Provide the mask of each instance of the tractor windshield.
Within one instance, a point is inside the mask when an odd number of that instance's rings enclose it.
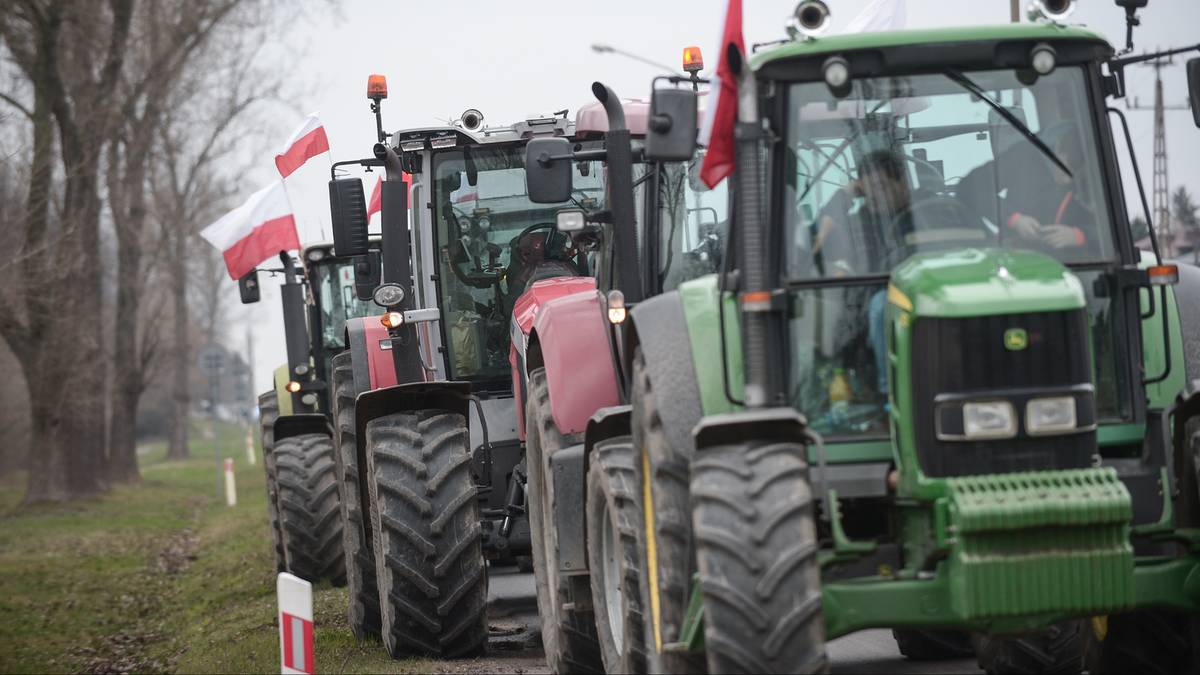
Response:
[[[727,180],[710,189],[699,179],[699,172],[705,150],[701,149],[691,161],[664,164],[658,185],[659,195],[658,205],[660,222],[659,265],[660,282],[664,291],[672,290],[684,281],[715,272],[719,269],[725,246],[728,229],[728,211]]]
[[[434,198],[439,266],[439,285],[451,379],[508,382],[511,374],[507,358],[509,343],[509,322],[514,302],[532,282],[547,277],[590,274],[586,253],[575,248],[569,236],[555,230],[555,214],[559,209],[576,205],[591,210],[601,206],[604,194],[602,166],[594,161],[575,164],[573,200],[560,204],[534,204],[526,192],[523,144],[490,148],[475,146],[437,153],[433,158]]]
[[[322,343],[326,349],[338,351],[344,348],[345,320],[380,314],[382,310],[370,300],[363,301],[358,299],[355,292],[355,276],[352,262],[348,259],[327,258],[326,261],[313,265],[315,298],[320,310]]]
[[[1010,70],[934,73],[852,80],[848,96],[837,98],[823,81],[789,85],[783,182],[779,194],[784,222],[784,270],[793,288],[791,397],[818,431],[838,438],[888,435],[885,313],[887,276],[901,262],[914,254],[972,247],[993,247],[1038,250],[1074,267],[1088,290],[1097,378],[1097,405],[1103,418],[1123,416],[1113,372],[1114,301],[1091,294],[1100,272],[1080,265],[1118,260],[1100,170],[1100,149],[1082,67],[1063,67],[1043,76]]]
[[[883,275],[915,253],[973,246],[1034,249],[1068,263],[1108,261],[1115,255],[1099,168],[1098,145],[1081,67],[1065,67],[1038,78],[1011,70],[856,79],[848,96],[838,99],[824,82],[796,84],[790,89],[789,165],[784,188],[788,229],[788,274],[793,280]],[[1042,142],[1037,144],[1022,134],[1022,126]],[[996,107],[974,94],[972,90],[984,92]]]

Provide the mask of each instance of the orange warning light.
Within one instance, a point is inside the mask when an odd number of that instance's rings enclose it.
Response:
[[[697,72],[703,69],[703,61],[700,48],[695,46],[689,46],[684,48],[683,53],[683,70],[689,73]]]
[[[388,98],[386,76],[379,74],[373,74],[368,77],[367,89],[368,99],[383,99]]]

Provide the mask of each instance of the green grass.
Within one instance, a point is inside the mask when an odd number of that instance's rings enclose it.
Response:
[[[19,506],[24,486],[19,476],[0,487],[0,645],[0,672],[69,672],[115,670],[202,672],[278,672],[278,648],[275,616],[274,579],[262,467],[247,464],[243,428],[223,425],[219,434],[220,446],[235,460],[239,505],[229,509],[216,495],[216,460],[203,423],[193,436],[192,459],[167,462],[162,444],[152,445],[141,458],[142,484],[119,487],[98,498],[64,505]],[[390,661],[379,643],[357,644],[346,627],[346,591],[325,586],[315,592],[317,663],[322,670],[391,670],[419,664]]]

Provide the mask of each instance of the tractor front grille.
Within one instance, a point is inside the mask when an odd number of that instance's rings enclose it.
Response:
[[[913,406],[918,458],[926,476],[941,477],[1089,467],[1095,448],[1095,408],[1086,310],[1012,314],[962,318],[917,318],[911,342]],[[938,402],[948,398],[1010,400],[1021,418],[1026,400],[1041,395],[1055,395],[1068,392],[1076,396],[1078,426],[1091,430],[1055,436],[1032,436],[1026,433],[1022,419],[1017,437],[998,440],[941,440],[937,433]],[[1018,350],[1006,347],[1006,333],[1013,329],[1024,330],[1026,345]]]

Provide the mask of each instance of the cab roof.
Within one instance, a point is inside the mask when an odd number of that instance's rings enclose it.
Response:
[[[796,58],[860,50],[893,48],[910,46],[951,48],[968,43],[980,43],[1035,40],[1059,41],[1068,40],[1091,41],[1111,49],[1103,37],[1083,27],[1041,23],[1021,23],[981,26],[920,29],[846,34],[789,42],[754,55],[750,59],[751,68],[758,71],[769,65]],[[947,57],[947,65],[955,65],[953,57]]]

